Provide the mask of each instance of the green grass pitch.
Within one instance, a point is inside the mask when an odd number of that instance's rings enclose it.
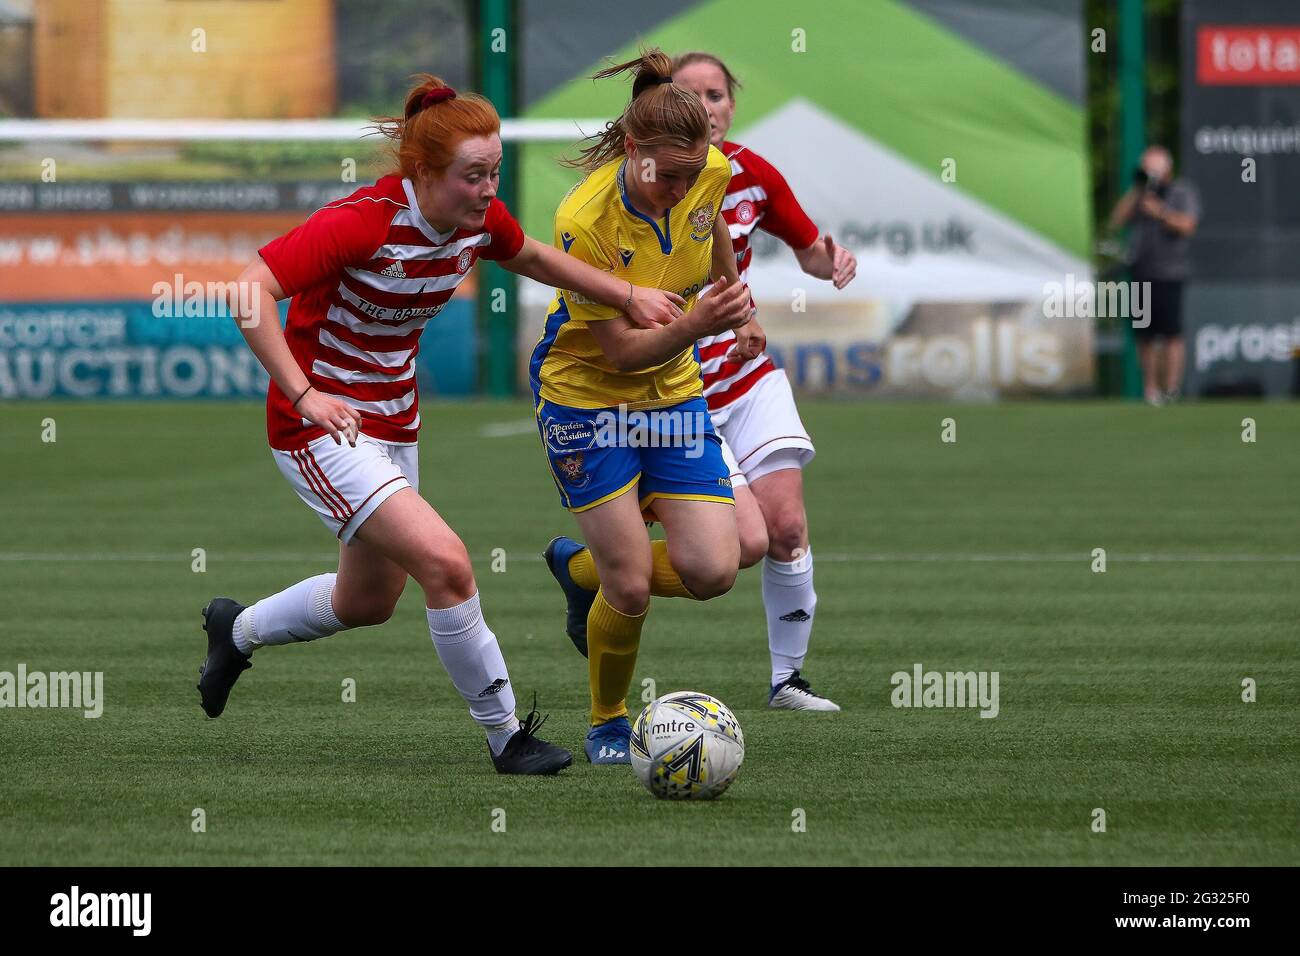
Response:
[[[265,446],[261,408],[253,405],[1,405],[0,669],[103,671],[106,704],[99,720],[66,710],[0,710],[0,858],[9,864],[1300,864],[1300,653],[1300,405],[1276,404],[1145,407],[1102,403],[972,406],[806,403],[801,408],[820,452],[806,474],[819,603],[807,675],[845,709],[832,715],[767,711],[767,655],[758,571],[744,572],[733,593],[705,605],[656,599],[646,627],[634,688],[705,690],[728,702],[744,725],[749,751],[736,785],[713,804],[656,802],[625,768],[592,768],[581,756],[587,696],[585,667],[562,633],[563,604],[538,555],[548,539],[575,526],[559,507],[534,434],[486,437],[484,426],[526,422],[524,404],[439,405],[425,409],[421,491],[463,536],[474,558],[488,620],[502,643],[522,708],[536,689],[550,718],[542,734],[575,750],[576,764],[557,779],[507,779],[494,774],[483,741],[437,661],[413,583],[390,624],[258,654],[218,721],[203,718],[194,686],[203,646],[199,609],[214,594],[250,601],[334,565],[333,540],[280,477]],[[1000,713],[891,707],[890,674],[924,668],[1000,672]],[[940,420],[956,418],[957,443],[940,442]],[[1258,441],[1242,442],[1242,418],[1257,420]],[[1092,573],[1092,549],[1107,549],[1106,573]],[[1257,681],[1257,702],[1242,702],[1242,679]],[[41,442],[44,417],[56,419],[56,442]],[[356,679],[357,702],[342,702],[343,679]],[[206,572],[192,571],[192,549],[206,549]],[[1106,833],[1090,829],[1096,807],[1106,810]],[[194,808],[205,810],[206,833],[192,832]],[[505,551],[505,573],[490,569],[495,548]]]

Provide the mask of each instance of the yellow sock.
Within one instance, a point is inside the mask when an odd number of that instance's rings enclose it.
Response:
[[[570,558],[568,564],[568,572],[573,580],[578,586],[588,590],[597,590],[600,585],[599,577],[589,548],[583,548]]]
[[[626,697],[633,676],[642,628],[648,609],[635,616],[625,615],[608,604],[602,591],[598,591],[588,617],[589,678],[591,693],[591,722],[593,726],[621,716],[627,716]]]
[[[696,600],[695,596],[686,587],[669,561],[666,541],[655,540],[651,542],[652,556],[652,568],[651,591],[652,595],[664,597],[680,597]],[[570,576],[579,587],[595,591],[600,585],[599,577],[589,549],[584,548],[569,559],[568,569]]]

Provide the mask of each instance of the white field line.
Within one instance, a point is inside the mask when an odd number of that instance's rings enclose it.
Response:
[[[516,421],[493,423],[482,426],[479,430],[480,437],[494,438],[511,437],[527,434],[536,434],[538,429],[537,423],[531,419],[523,419]]]
[[[841,563],[955,563],[1074,563],[1089,564],[1093,559],[1088,551],[1075,554],[1061,553],[850,553],[817,551],[814,556],[818,562]],[[42,552],[0,551],[0,562],[37,563],[127,562],[142,563],[192,563],[191,552]],[[1112,553],[1107,555],[1107,563],[1203,564],[1226,563],[1257,564],[1285,564],[1300,563],[1300,554]],[[328,563],[337,560],[337,552],[304,553],[255,552],[209,552],[205,557],[210,562],[251,563]],[[543,557],[532,549],[506,554],[511,561],[541,562]],[[478,560],[488,563],[492,556],[484,555]]]

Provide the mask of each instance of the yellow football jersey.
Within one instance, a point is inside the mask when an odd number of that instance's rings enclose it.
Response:
[[[730,164],[720,151],[710,145],[706,165],[682,201],[656,223],[636,210],[627,198],[624,182],[626,159],[614,160],[594,171],[568,193],[555,213],[555,244],[577,258],[635,284],[677,293],[687,300],[688,311],[709,279],[712,262],[712,233],[714,218],[720,214],[730,175]],[[587,327],[589,323],[619,316],[621,310],[594,303],[571,291],[558,290],[529,367],[534,399],[577,408],[602,408],[620,405],[642,409],[672,405],[702,395],[700,368],[693,345],[660,366],[626,373],[613,366]]]

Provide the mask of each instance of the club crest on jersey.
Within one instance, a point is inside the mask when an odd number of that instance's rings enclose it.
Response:
[[[697,241],[705,241],[710,238],[714,217],[714,208],[712,203],[708,202],[691,211],[688,216],[688,221],[691,226],[691,238]]]
[[[563,479],[569,484],[578,489],[586,487],[591,481],[592,476],[584,470],[585,455],[579,451],[557,459],[557,466]]]
[[[752,202],[748,200],[744,200],[737,205],[735,215],[738,223],[744,225],[750,224],[755,219],[755,208]]]
[[[472,248],[465,248],[460,253],[456,262],[456,270],[458,274],[463,275],[468,272],[473,264],[474,257]]]

